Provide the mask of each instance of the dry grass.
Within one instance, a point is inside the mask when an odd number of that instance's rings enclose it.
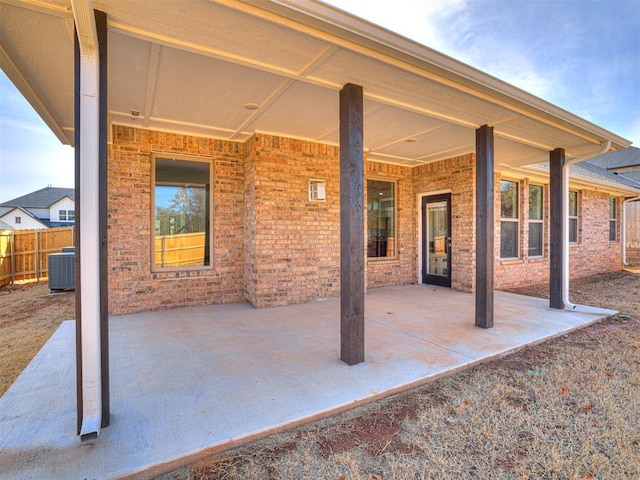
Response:
[[[436,478],[441,479],[640,479],[640,274],[617,272],[573,282],[572,299],[576,302],[615,308],[624,314],[588,328],[527,349],[505,358],[432,383],[386,400],[212,457],[163,475],[157,479],[318,479],[371,480]],[[520,293],[544,294],[546,285],[524,288]]]
[[[19,284],[0,288],[0,397],[6,391],[59,326],[62,321],[75,318],[75,299],[74,292],[67,292],[55,295],[49,295],[48,284],[44,282]]]

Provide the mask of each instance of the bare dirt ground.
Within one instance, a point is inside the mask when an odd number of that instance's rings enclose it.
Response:
[[[59,326],[62,321],[75,318],[75,299],[74,292],[66,292],[50,296],[47,282],[42,283],[33,283],[10,285],[0,288],[0,397],[6,391]]]
[[[336,480],[443,479],[640,479],[640,272],[614,272],[572,282],[572,300],[576,302],[620,310],[620,315],[577,332],[525,349],[515,354],[357,409],[202,460],[159,476],[157,480],[248,479],[332,479]],[[0,288],[0,395],[4,392],[62,321],[74,318],[74,292],[50,296],[44,283]],[[547,285],[520,288],[516,293],[546,297]]]

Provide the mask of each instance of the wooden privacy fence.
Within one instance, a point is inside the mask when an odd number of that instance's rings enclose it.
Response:
[[[155,267],[174,267],[191,265],[204,266],[205,240],[205,232],[197,232],[197,233],[157,236],[155,239]]]
[[[629,202],[626,207],[626,242],[627,248],[640,249],[640,201],[635,201],[633,202]]]
[[[16,281],[34,279],[39,280],[48,277],[48,254],[61,252],[63,247],[74,245],[74,227],[61,227],[57,228],[32,230],[0,230],[0,287]]]

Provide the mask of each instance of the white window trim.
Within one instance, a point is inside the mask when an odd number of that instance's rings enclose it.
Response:
[[[533,223],[540,224],[542,225],[541,238],[541,253],[538,255],[528,255],[530,245],[527,242],[527,254],[528,258],[540,258],[544,257],[545,253],[545,213],[544,208],[546,191],[544,185],[536,184],[529,184],[528,187],[538,187],[542,189],[542,204],[541,219],[532,219],[528,217],[528,221],[529,225]],[[529,206],[530,204],[530,191],[529,193]],[[529,242],[529,236],[526,241]],[[526,212],[530,212],[530,208]]]
[[[308,200],[314,202],[326,202],[326,180],[316,179],[309,179],[308,184]]]
[[[617,197],[609,196],[609,203],[612,199],[614,203],[614,218],[611,217],[611,209],[609,204],[609,207],[608,238],[610,243],[619,243],[618,226],[618,217],[619,217]],[[610,234],[611,230],[611,226],[612,222],[614,225],[614,232],[615,238],[612,240]]]
[[[365,177],[365,189],[366,187],[368,180],[385,182],[393,184],[394,215],[393,219],[394,223],[394,236],[393,253],[391,256],[369,257],[366,251],[365,253],[367,262],[379,262],[398,259],[398,244],[397,240],[398,232],[398,197],[397,180],[398,179],[372,176],[374,177]],[[365,233],[367,237],[365,242],[368,242],[368,232]],[[369,211],[367,210],[365,215],[369,216]],[[370,199],[366,198],[367,202]]]
[[[214,207],[214,159],[210,157],[183,155],[174,155],[169,152],[152,152],[151,175],[151,199],[150,222],[150,247],[151,273],[161,273],[181,271],[208,271],[215,270],[214,247],[215,240]],[[209,183],[210,187],[209,212],[210,237],[209,248],[209,265],[203,266],[193,265],[174,267],[157,267],[155,264],[155,213],[156,201],[155,197],[156,179],[156,161],[158,158],[180,160],[195,162],[209,163]]]
[[[576,190],[570,190],[568,194],[575,193],[576,195],[576,216],[569,215],[568,217],[570,225],[571,220],[576,220],[576,237],[575,241],[572,241],[569,236],[569,245],[579,245],[580,241],[580,211],[581,203],[580,192]]]
[[[517,260],[521,258],[521,227],[520,223],[521,215],[521,206],[520,195],[521,185],[519,181],[505,178],[499,180],[516,184],[517,188],[516,197],[517,202],[516,211],[517,217],[513,218],[511,217],[502,217],[502,213],[501,202],[500,205],[500,224],[502,230],[502,222],[517,223],[516,232],[516,256],[512,257],[498,257],[502,261],[506,261]],[[502,249],[500,244],[499,253]],[[500,193],[502,192],[500,187]]]

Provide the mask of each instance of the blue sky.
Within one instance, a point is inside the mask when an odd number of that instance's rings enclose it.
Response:
[[[640,146],[640,0],[538,0],[534,1],[480,0],[327,0],[332,4],[419,42],[506,81],[634,142],[634,146]],[[73,150],[59,142],[16,90],[4,74],[0,72],[0,203],[51,184],[58,187],[73,187]]]

